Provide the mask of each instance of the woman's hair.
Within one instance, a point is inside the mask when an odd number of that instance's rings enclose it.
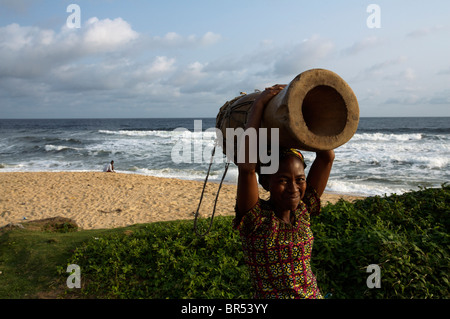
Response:
[[[293,156],[299,159],[303,164],[305,169],[307,166],[305,162],[304,157],[300,150],[293,148],[281,148],[279,151],[279,157],[278,162],[280,163],[286,158],[289,156]],[[271,164],[270,160],[268,163],[260,163],[259,161],[256,167],[256,172],[258,175],[258,181],[261,186],[267,191],[269,191],[269,182],[270,174],[261,174],[261,167],[268,166],[272,165]]]

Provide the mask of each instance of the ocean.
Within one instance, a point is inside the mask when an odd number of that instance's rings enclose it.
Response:
[[[215,118],[156,119],[4,119],[0,119],[0,172],[75,171],[101,171],[106,163],[114,159],[116,172],[203,181],[206,177],[215,136]],[[350,141],[335,150],[336,157],[326,191],[336,193],[367,196],[397,194],[418,190],[422,187],[439,187],[450,180],[450,117],[436,118],[429,117],[417,118],[403,118],[361,118],[357,132]],[[220,181],[225,167],[225,161],[221,149],[217,149],[209,179],[214,182]],[[237,167],[232,163],[225,178],[225,183],[237,183]],[[314,160],[314,153],[303,152],[308,165]]]

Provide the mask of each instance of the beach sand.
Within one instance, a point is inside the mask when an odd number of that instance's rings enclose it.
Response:
[[[163,178],[133,174],[92,172],[2,172],[0,176],[0,227],[11,223],[15,224],[27,221],[39,220],[54,217],[63,217],[73,219],[81,229],[94,229],[122,227],[135,224],[184,219],[193,219],[198,206],[203,185],[203,181],[193,181]],[[236,185],[224,184],[220,192],[215,216],[234,215],[234,208],[236,193]],[[219,183],[208,183],[205,192],[200,212],[201,217],[211,216]],[[334,203],[341,198],[351,201],[362,197],[333,194],[324,194],[321,199],[323,206],[328,202]]]

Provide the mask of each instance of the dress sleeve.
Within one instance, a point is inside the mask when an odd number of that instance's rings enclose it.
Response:
[[[321,207],[320,198],[317,193],[317,192],[313,187],[307,186],[307,188],[303,199],[302,200],[305,204],[310,215],[311,216],[315,216],[319,215],[321,211]]]
[[[247,235],[251,233],[257,229],[263,222],[264,218],[262,212],[262,206],[261,199],[259,199],[255,206],[243,215],[240,219],[234,217],[233,224],[233,228],[239,231],[243,235]]]

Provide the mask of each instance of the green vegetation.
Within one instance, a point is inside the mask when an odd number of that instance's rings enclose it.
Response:
[[[450,223],[450,186],[443,185],[442,189],[429,189],[386,197],[372,197],[352,204],[342,201],[334,205],[327,206],[323,214],[313,221],[313,230],[315,241],[313,261],[318,282],[323,292],[331,292],[337,298],[450,298],[448,275],[450,267],[450,237],[449,233]],[[367,289],[366,280],[370,273],[365,273],[369,264],[378,264],[381,271],[381,289]]]
[[[84,289],[88,295],[118,298],[238,298],[249,297],[249,280],[240,246],[240,240],[238,235],[231,227],[231,218],[218,217],[214,221],[214,230],[205,237],[199,237],[194,234],[192,221],[159,222],[151,224],[127,234],[115,234],[87,242],[82,247],[78,248],[69,262],[79,265],[84,272],[93,281]],[[201,226],[206,227],[206,220],[202,220]]]
[[[36,222],[22,223],[23,227],[6,227],[0,230],[0,299],[10,298],[14,299],[23,298],[55,298],[65,290],[65,282],[57,271],[57,266],[65,265],[76,247],[96,236],[103,236],[120,230],[112,230],[74,231],[74,225],[56,217],[57,223],[49,222]]]
[[[75,231],[71,225],[66,224],[62,227],[33,229],[29,227],[0,231],[0,298],[212,298],[251,298],[252,294],[250,280],[244,263],[238,234],[231,229],[232,217],[216,217],[211,233],[204,237],[194,235],[192,221],[161,222],[108,230]],[[313,218],[312,224],[315,240],[313,255],[313,269],[323,294],[331,293],[333,298],[449,298],[448,270],[450,265],[449,259],[450,186],[444,184],[442,188],[430,189],[385,197],[373,197],[351,203],[342,200],[335,204],[325,206],[321,215]],[[66,284],[66,267],[70,264],[80,265],[82,289],[67,289]],[[370,274],[365,271],[370,264],[378,264],[381,270],[381,288],[369,289],[365,282]],[[209,219],[199,220],[199,227],[207,228]]]

